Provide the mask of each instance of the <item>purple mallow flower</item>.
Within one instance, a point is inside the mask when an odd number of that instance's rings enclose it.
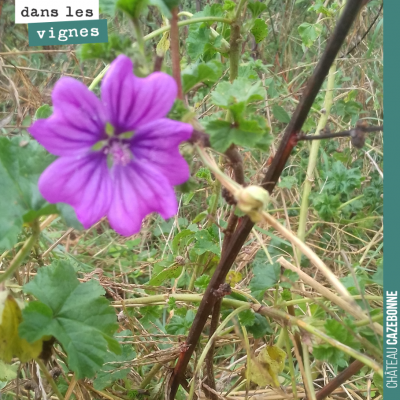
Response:
[[[189,177],[189,167],[179,151],[179,143],[189,139],[192,133],[192,126],[165,118],[177,95],[177,85],[171,76],[157,71],[144,79],[134,76],[132,61],[122,54],[111,65],[101,85],[101,101],[81,82],[67,77],[61,78],[56,84],[52,94],[54,112],[49,118],[36,121],[28,131],[51,153],[60,157],[44,171],[39,180],[39,189],[45,199],[51,203],[64,202],[74,207],[78,218],[86,229],[106,215],[113,229],[120,234],[128,236],[139,232],[143,218],[149,213],[158,212],[165,220],[176,214],[178,207],[173,185],[183,184]]]

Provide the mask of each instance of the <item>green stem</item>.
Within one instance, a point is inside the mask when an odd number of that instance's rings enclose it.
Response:
[[[357,351],[329,336],[320,330],[304,321],[296,317],[294,317],[282,311],[272,308],[265,307],[264,305],[261,309],[259,305],[252,307],[255,311],[262,315],[275,319],[281,320],[292,325],[295,325],[319,338],[325,342],[349,355],[350,356],[360,361],[372,369],[382,377],[383,377],[383,368],[376,362],[368,356]]]
[[[32,226],[32,235],[27,239],[22,247],[12,261],[8,269],[3,273],[5,274],[0,275],[0,283],[5,281],[13,276],[13,275],[31,251],[40,235],[40,229],[38,220],[34,220]]]
[[[299,220],[298,233],[297,235],[300,240],[305,241],[306,227],[309,204],[309,197],[311,192],[312,184],[314,180],[314,171],[316,166],[320,141],[316,140],[312,142],[308,165],[303,191]],[[315,135],[319,135],[321,130],[325,127],[328,120],[333,102],[333,92],[335,79],[336,65],[336,61],[330,68],[327,84],[327,89],[324,102],[325,113],[321,116],[316,130]],[[297,251],[299,261],[301,256],[301,252]]]
[[[39,366],[42,372],[45,376],[48,382],[51,386],[54,392],[57,396],[59,400],[64,400],[64,398],[60,392],[56,384],[53,379],[42,360],[41,360],[38,358],[34,360],[36,361],[36,362]]]
[[[230,50],[229,54],[230,58],[230,81],[231,83],[236,79],[238,75],[240,55],[241,55],[240,48],[240,25],[236,23],[231,25],[230,42]]]
[[[204,263],[207,257],[207,253],[203,253],[202,255],[198,256],[197,261],[194,268],[189,285],[188,286],[188,291],[193,291],[194,287],[194,284],[197,278],[198,273],[200,268],[200,266],[204,265]]]
[[[89,90],[93,91],[95,88],[100,82],[108,70],[110,66],[111,65],[107,65],[93,80],[89,87]]]
[[[240,1],[237,7],[235,14],[235,20],[239,20],[241,16],[242,15],[240,15],[243,8],[247,0],[240,0]]]
[[[286,325],[285,325],[281,331],[281,334],[285,343],[285,346],[288,359],[289,369],[291,377],[292,389],[293,398],[297,400],[297,393],[296,378],[293,359],[291,349],[292,349]]]
[[[147,385],[151,382],[152,379],[162,367],[163,366],[161,363],[157,363],[156,365],[155,363],[150,371],[143,380],[140,385],[140,389],[145,389]]]
[[[233,22],[229,19],[220,17],[200,17],[198,18],[194,18],[178,22],[178,27],[180,27],[197,23],[208,22],[220,22],[230,24]],[[154,31],[149,34],[144,36],[143,39],[145,41],[149,40],[170,30],[170,26],[165,26]]]
[[[308,383],[309,390],[309,394],[311,398],[310,400],[316,400],[315,392],[313,382],[311,367],[311,363],[309,357],[309,353],[307,343],[306,345],[303,341],[302,346],[303,362],[305,374],[305,378],[307,379]]]

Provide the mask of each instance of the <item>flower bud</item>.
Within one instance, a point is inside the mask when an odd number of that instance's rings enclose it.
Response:
[[[269,194],[266,190],[258,186],[252,185],[241,189],[241,190],[236,193],[235,197],[237,201],[237,205],[240,210],[247,214],[251,218],[253,222],[259,221],[259,213],[268,205],[269,199]]]

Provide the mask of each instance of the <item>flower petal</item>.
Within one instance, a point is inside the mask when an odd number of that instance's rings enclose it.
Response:
[[[99,153],[92,153],[84,157],[62,157],[58,159],[53,163],[44,171],[39,180],[39,189],[45,199],[51,203],[56,203],[61,202],[69,204],[75,209],[78,219],[87,229],[107,214],[112,196],[112,185],[107,165],[107,161],[103,154]]]
[[[113,200],[109,210],[108,217],[110,224],[115,231],[124,236],[130,236],[140,231],[142,222],[145,216],[153,212],[159,212],[164,219],[170,218],[177,213],[178,206],[174,191],[167,179],[151,166],[134,161],[126,166],[115,166],[113,170],[114,187],[113,192]]]
[[[176,98],[177,92],[177,87],[173,78],[165,73],[157,72],[151,74],[145,78],[138,78],[133,73],[133,65],[131,60],[125,55],[120,55],[112,63],[103,81],[101,88],[101,95],[104,107],[109,111],[111,124],[115,127],[118,133],[123,133],[133,130],[142,125],[160,118],[165,117],[171,108]]]
[[[142,161],[150,162],[152,166],[157,168],[169,181],[171,185],[178,185],[188,180],[190,175],[189,168],[186,162],[179,152],[179,144],[184,141],[188,140],[192,136],[193,127],[189,124],[166,119],[160,119],[140,127],[135,133],[131,143],[131,147],[134,157]]]
[[[106,137],[105,130],[105,125],[107,120],[105,111],[99,99],[91,92],[87,88],[83,83],[71,78],[61,78],[56,84],[52,94],[54,107],[54,111],[53,115],[46,119],[37,120],[28,130],[49,152],[59,156],[68,156],[75,155],[87,152],[96,142]]]

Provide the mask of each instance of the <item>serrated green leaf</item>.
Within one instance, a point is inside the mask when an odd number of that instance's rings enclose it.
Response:
[[[254,266],[253,271],[254,277],[250,283],[250,287],[252,295],[259,299],[262,298],[266,290],[274,286],[278,281],[280,277],[280,264],[276,263],[272,264],[272,265],[266,262],[265,264],[258,264]]]
[[[193,251],[198,255],[204,254],[204,253],[208,251],[213,253],[217,255],[220,255],[220,247],[215,241],[212,235],[206,230],[202,230],[197,232],[196,231],[195,236],[196,242],[193,248]]]
[[[306,47],[311,47],[312,45],[315,41],[320,35],[322,31],[322,25],[319,23],[312,24],[305,22],[298,27],[298,31],[301,38],[303,42]]]
[[[264,20],[260,19],[256,19],[250,31],[254,36],[256,43],[260,43],[263,40],[268,36],[268,27]]]
[[[220,120],[215,120],[207,123],[206,128],[209,134],[212,147],[219,152],[224,152],[233,144],[245,147],[254,147],[263,138],[262,131],[257,121],[241,121],[238,127],[226,121]]]
[[[265,98],[265,89],[261,85],[261,81],[254,84],[246,78],[238,78],[233,83],[225,82],[219,83],[211,96],[213,104],[225,109],[229,109],[233,106],[240,104],[244,107],[251,102],[262,100]]]
[[[51,206],[44,200],[39,192],[37,185],[39,177],[46,167],[54,160],[53,156],[48,154],[36,141],[26,141],[18,137],[10,139],[2,137],[0,140],[0,185],[1,189],[0,204],[0,252],[13,247],[17,242],[17,238],[22,229],[23,223],[29,221],[38,216],[54,213],[55,208]]]
[[[293,186],[297,184],[297,178],[294,176],[286,176],[280,179],[282,180],[278,183],[278,187],[283,188],[289,189],[290,190]]]
[[[24,286],[24,292],[33,295],[38,301],[30,302],[23,312],[23,321],[20,325],[19,332],[21,336],[30,342],[36,341],[44,336],[54,336],[61,344],[67,353],[69,366],[76,374],[79,379],[86,377],[91,378],[103,365],[107,352],[107,348],[114,353],[120,353],[120,346],[113,336],[118,326],[114,309],[110,306],[108,300],[103,296],[105,292],[98,282],[93,280],[81,284],[77,278],[74,270],[69,263],[60,261],[49,266],[40,268],[34,279]]]
[[[252,15],[253,18],[256,18],[263,12],[267,9],[267,5],[269,2],[269,0],[265,1],[267,2],[256,1],[252,1],[248,2],[247,7],[250,11]]]
[[[289,123],[290,121],[290,117],[286,111],[280,106],[276,104],[274,104],[271,109],[274,117],[280,122],[285,123]]]
[[[170,322],[166,327],[166,332],[169,334],[179,335],[180,334],[186,334],[190,328],[194,320],[195,315],[193,311],[189,309],[186,313],[185,317],[179,316],[180,315],[175,315],[171,318]]]
[[[256,313],[255,315],[254,313],[255,318],[253,323],[252,325],[247,327],[248,332],[252,334],[255,339],[263,338],[266,334],[270,334],[274,333],[267,319],[262,315]]]
[[[129,329],[116,334],[114,337],[122,343],[121,347],[122,349],[121,354],[117,355],[113,353],[109,352],[106,354],[104,366],[102,368],[97,374],[92,386],[97,390],[102,390],[110,385],[117,380],[126,378],[131,369],[129,362],[136,357],[136,353],[133,350],[131,344],[123,344],[130,339],[122,336],[132,336],[132,333]]]
[[[182,71],[183,91],[186,93],[197,84],[203,82],[209,84],[215,83],[221,76],[223,71],[223,66],[221,62],[216,60],[213,60],[206,63],[202,63],[191,65]]]
[[[255,315],[253,311],[251,310],[246,310],[239,313],[239,320],[242,325],[246,326],[246,328],[249,327],[253,326],[255,322]]]
[[[211,278],[208,275],[204,274],[196,279],[195,284],[194,282],[195,287],[202,289],[206,289],[209,283]]]

